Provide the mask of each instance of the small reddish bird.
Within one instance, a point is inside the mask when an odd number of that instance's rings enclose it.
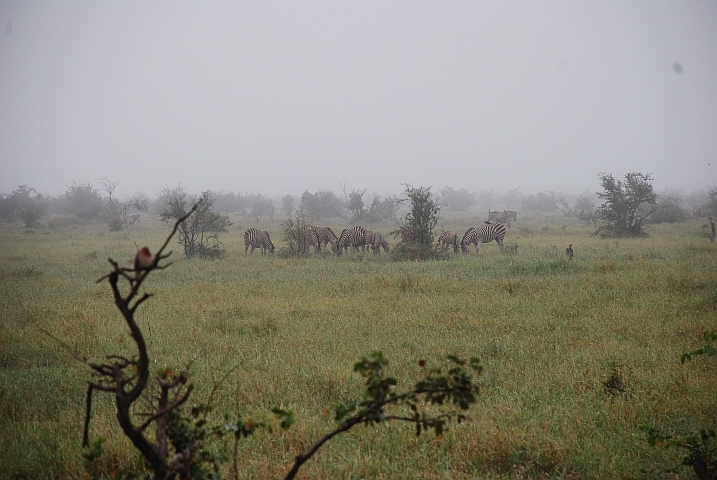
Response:
[[[135,270],[148,269],[154,262],[155,256],[150,253],[149,247],[142,247],[137,253],[134,260],[134,266]]]

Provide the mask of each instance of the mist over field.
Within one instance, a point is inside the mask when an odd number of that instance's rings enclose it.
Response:
[[[73,182],[98,186],[104,177],[116,183],[119,197],[141,192],[153,198],[164,187],[181,185],[194,194],[205,190],[299,196],[305,191],[364,189],[380,195],[400,194],[405,184],[495,192],[595,192],[600,186],[598,174],[653,173],[655,190],[675,189],[685,194],[715,186],[717,165],[717,1],[672,2],[362,2],[110,2],[7,1],[0,4],[0,192],[8,193],[25,184],[46,195],[62,195]]]

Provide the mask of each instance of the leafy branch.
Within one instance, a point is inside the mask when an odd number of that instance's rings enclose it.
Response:
[[[360,373],[365,379],[365,389],[362,399],[349,403],[341,403],[334,408],[335,420],[341,423],[338,427],[322,437],[304,453],[296,457],[294,464],[284,480],[293,479],[302,465],[312,457],[327,441],[359,424],[372,425],[389,421],[400,421],[414,423],[416,427],[416,434],[420,435],[423,430],[433,429],[436,435],[442,435],[447,421],[454,418],[460,423],[466,418],[460,411],[431,416],[421,411],[420,404],[442,405],[450,402],[464,411],[477,400],[478,388],[473,382],[471,371],[479,376],[483,369],[478,359],[472,357],[468,362],[451,354],[447,358],[451,366],[445,374],[441,368],[427,369],[423,379],[415,384],[414,389],[401,393],[395,393],[394,389],[398,382],[396,378],[385,375],[384,368],[389,362],[380,352],[374,352],[368,358],[364,357],[354,365],[354,371]],[[407,406],[411,412],[407,415],[396,415],[385,412],[388,406]],[[290,425],[293,421],[293,412],[275,409],[274,413],[281,417]],[[419,366],[425,369],[426,362],[421,359]]]

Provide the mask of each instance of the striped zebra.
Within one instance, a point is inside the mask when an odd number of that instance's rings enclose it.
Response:
[[[298,228],[303,232],[303,236],[304,244],[312,246],[315,254],[320,254],[321,250],[321,245],[316,227],[309,225],[305,225]]]
[[[438,239],[438,245],[445,248],[448,248],[448,246],[452,246],[454,251],[454,255],[458,253],[459,243],[459,237],[457,233],[453,231],[448,230],[441,233]]]
[[[464,235],[461,241],[461,251],[465,254],[470,253],[468,248],[471,243],[475,244],[476,253],[479,253],[481,244],[495,240],[500,247],[501,253],[503,253],[504,249],[503,241],[505,236],[506,230],[505,225],[498,223],[488,223],[484,225],[469,228]]]
[[[373,249],[374,255],[380,255],[381,248],[383,248],[384,252],[388,252],[390,248],[388,243],[379,232],[372,232],[369,237],[367,232],[367,239],[369,247]]]
[[[332,247],[338,243],[338,239],[332,230],[328,227],[320,227],[314,226],[314,229],[318,235],[318,239],[322,248],[327,248],[325,247],[331,242]]]
[[[352,253],[358,252],[358,247],[364,247],[366,243],[366,232],[364,228],[360,226],[356,226],[344,229],[339,237],[336,245],[334,249],[336,256],[340,256],[342,253],[344,248],[350,247]]]
[[[510,227],[510,220],[517,221],[517,212],[504,210],[503,212],[493,211],[492,213],[489,209],[488,216],[488,222],[494,223],[498,223],[507,224],[508,227]]]
[[[267,250],[270,254],[274,252],[275,247],[271,241],[268,232],[254,228],[249,228],[244,232],[245,254],[246,255],[249,248],[251,245],[251,249],[250,253],[253,255],[254,248],[260,248],[262,252],[262,255],[265,255]]]

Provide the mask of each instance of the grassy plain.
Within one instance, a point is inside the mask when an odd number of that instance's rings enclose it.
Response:
[[[230,233],[220,236],[229,256],[219,261],[184,260],[175,242],[172,267],[154,273],[144,286],[155,295],[137,312],[156,366],[190,366],[195,402],[204,401],[215,382],[223,382],[215,401],[217,419],[234,412],[272,422],[269,409],[276,405],[296,411],[299,420],[289,431],[263,430],[241,444],[240,478],[282,478],[294,458],[335,425],[324,408],[359,395],[362,383],[351,367],[361,357],[379,349],[390,359],[389,371],[407,388],[418,378],[416,360],[426,359],[429,365],[451,353],[479,357],[484,365],[480,398],[466,423],[451,426],[442,438],[427,433],[417,438],[412,427],[399,424],[357,429],[333,439],[302,469],[301,478],[324,479],[403,478],[449,479],[538,478],[641,478],[642,469],[652,478],[673,467],[689,478],[680,450],[650,448],[640,426],[652,425],[677,435],[717,426],[717,386],[714,356],[680,366],[679,353],[701,346],[702,331],[717,330],[717,247],[709,242],[704,220],[651,227],[649,239],[608,241],[590,235],[592,228],[564,218],[522,213],[507,233],[506,244],[519,246],[514,254],[500,255],[496,243],[484,245],[480,253],[437,262],[397,262],[367,254],[289,259],[244,255],[242,233],[251,220],[235,217]],[[112,301],[109,285],[94,282],[109,271],[108,256],[129,265],[137,244],[157,248],[170,230],[155,219],[144,218],[138,227],[114,233],[101,225],[27,231],[11,225],[0,225],[0,477],[88,479],[80,449],[88,368],[73,357],[97,360],[110,353],[131,354],[128,332]],[[96,395],[91,435],[106,437],[108,453],[103,461],[108,470],[136,466],[137,456],[119,432],[108,395]],[[462,231],[483,219],[445,216],[438,227]],[[624,381],[624,392],[609,394],[603,384],[615,373]],[[280,221],[261,223],[281,249]],[[563,252],[571,242],[577,257],[570,263]],[[364,225],[385,234],[396,225]],[[328,221],[336,232],[349,224]]]

